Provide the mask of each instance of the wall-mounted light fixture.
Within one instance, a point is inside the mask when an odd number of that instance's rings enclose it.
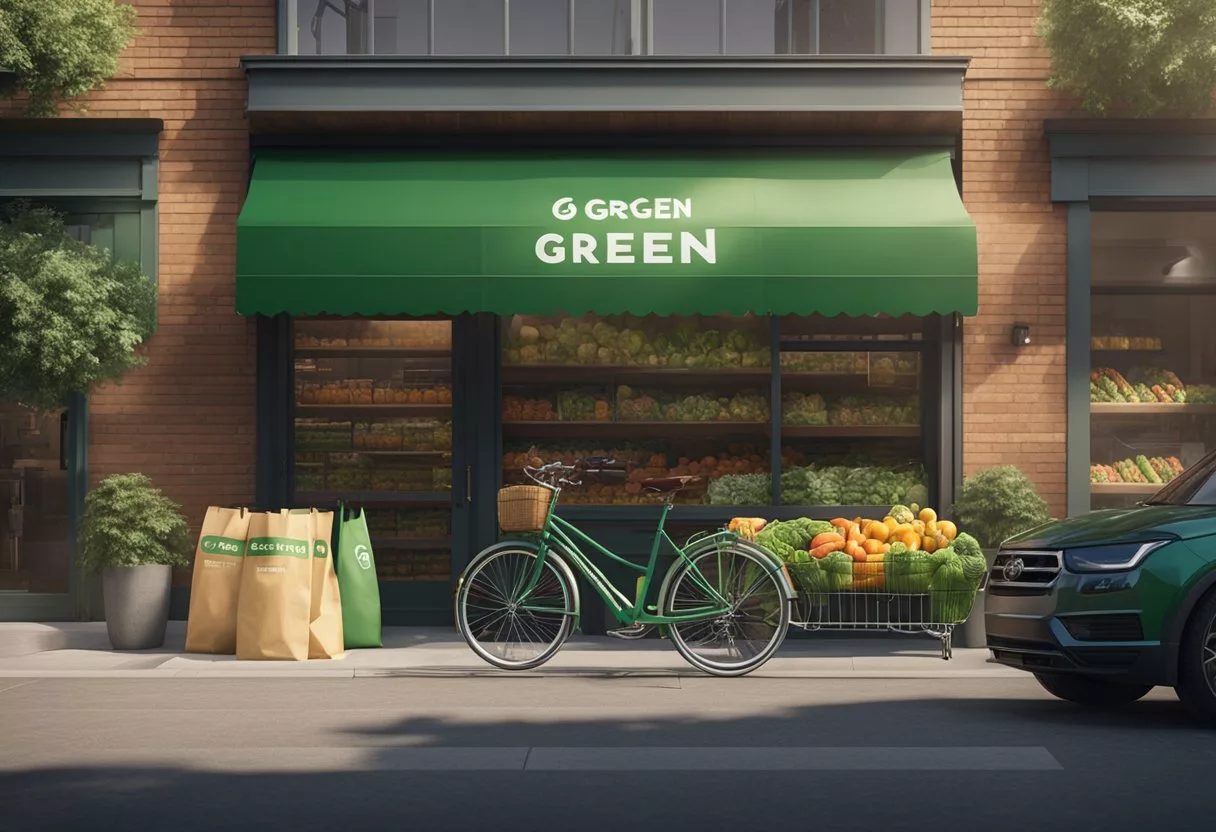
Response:
[[[1025,324],[1015,324],[1012,329],[1011,340],[1013,345],[1020,348],[1025,347],[1031,344],[1030,327]]]

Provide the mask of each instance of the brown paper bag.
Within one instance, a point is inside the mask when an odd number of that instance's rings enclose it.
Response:
[[[251,515],[244,509],[209,507],[205,516],[195,554],[189,607],[185,651],[193,653],[232,654],[236,649],[237,610],[247,533]]]
[[[238,659],[264,659],[307,660],[309,651],[312,569],[312,517],[306,513],[291,513],[285,510],[277,513],[256,513],[251,516],[238,607],[236,653]]]
[[[309,659],[328,659],[341,657],[344,652],[341,601],[332,548],[333,512],[320,512],[313,509],[311,513],[313,533],[313,547]]]

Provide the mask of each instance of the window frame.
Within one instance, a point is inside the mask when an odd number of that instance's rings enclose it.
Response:
[[[654,56],[654,4],[663,0],[630,0],[630,35],[624,55],[637,56]],[[300,56],[298,0],[277,0],[277,50],[279,54]],[[917,55],[926,55],[931,53],[931,0],[915,0],[917,9]],[[674,57],[702,58],[707,57],[741,57],[726,53],[726,34],[727,4],[738,0],[718,0],[718,49],[716,54],[668,55]],[[363,4],[364,16],[373,31],[364,33],[363,42],[369,45],[369,50],[362,53],[345,53],[349,56],[375,56],[375,0],[352,0]],[[578,0],[565,0],[567,25],[565,52],[553,52],[554,57],[575,56],[575,16]],[[821,0],[805,0],[812,5],[811,26],[813,49],[806,52],[781,52],[773,55],[820,55],[819,42]],[[527,56],[513,55],[510,49],[510,0],[498,0],[502,10],[503,51],[493,57],[536,57],[532,53]],[[438,0],[427,0],[427,51],[415,57],[437,57],[435,38],[435,8]],[[876,6],[876,39],[884,48],[873,55],[900,54],[887,52],[885,48],[886,0],[873,0]],[[793,0],[787,6],[790,19],[790,39],[793,39]],[[333,8],[345,0],[328,0]],[[587,55],[591,57],[616,57],[606,55]]]

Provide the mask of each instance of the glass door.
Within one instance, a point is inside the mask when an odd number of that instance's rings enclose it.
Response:
[[[294,325],[294,442],[291,504],[298,506],[336,507],[339,502],[365,511],[372,538],[385,624],[451,624],[451,582],[464,557],[454,566],[453,553],[468,549],[464,540],[466,499],[453,499],[454,472],[461,471],[459,495],[465,494],[465,453],[454,440],[454,415],[461,406],[453,359],[453,321],[449,320],[299,320]]]

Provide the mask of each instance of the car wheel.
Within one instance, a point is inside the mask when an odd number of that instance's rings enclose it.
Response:
[[[1147,694],[1153,686],[1149,685],[1135,685],[1083,676],[1059,674],[1034,674],[1036,678],[1043,688],[1053,695],[1061,699],[1078,704],[1093,707],[1113,707],[1129,704],[1138,700]]]
[[[1179,660],[1179,676],[1176,691],[1180,699],[1198,718],[1212,727],[1216,727],[1216,594],[1211,594],[1193,615],[1184,635]]]

